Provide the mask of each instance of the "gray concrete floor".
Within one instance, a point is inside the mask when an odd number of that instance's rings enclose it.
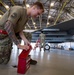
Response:
[[[18,74],[17,72],[17,68],[13,68],[12,65],[16,65],[17,64],[17,60],[18,56],[17,56],[21,51],[20,49],[18,53],[18,51],[16,47],[14,46],[13,50],[12,51],[11,58],[8,64],[6,65],[0,65],[0,75],[74,75],[74,51],[63,50],[55,49],[50,49],[50,53],[49,51],[45,51],[45,53],[43,49],[41,52],[38,48],[34,51],[33,50],[30,52],[31,56],[31,58],[37,60],[38,61],[37,65],[31,65],[29,69],[26,73],[27,74]]]

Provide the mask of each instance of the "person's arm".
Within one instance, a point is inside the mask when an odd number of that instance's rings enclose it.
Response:
[[[26,44],[30,44],[30,43],[25,36],[22,30],[20,33],[19,31],[19,34],[22,39],[25,43]]]
[[[13,24],[9,21],[7,21],[4,27],[4,28],[8,34],[8,35],[11,39],[18,47],[18,48],[23,49],[28,49],[29,47],[25,45],[20,45],[20,43],[16,36],[13,28]]]

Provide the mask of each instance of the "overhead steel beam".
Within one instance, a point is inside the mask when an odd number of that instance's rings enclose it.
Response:
[[[57,22],[62,13],[62,12],[68,1],[69,0],[66,0],[63,5],[56,19],[54,23],[55,26]]]

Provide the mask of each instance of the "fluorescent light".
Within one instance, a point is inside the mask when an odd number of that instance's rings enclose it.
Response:
[[[50,5],[52,8],[54,6],[54,2],[53,1]]]
[[[36,25],[35,28],[36,29],[37,29]]]
[[[49,22],[47,22],[47,25],[49,25]]]
[[[4,6],[6,7],[4,8],[9,9],[9,6],[7,5]]]
[[[28,4],[26,4],[26,7],[29,8],[31,6]]]
[[[3,15],[0,15],[0,19],[2,16]]]
[[[37,23],[33,22],[34,25]]]
[[[50,16],[49,14],[48,19],[52,17]]]

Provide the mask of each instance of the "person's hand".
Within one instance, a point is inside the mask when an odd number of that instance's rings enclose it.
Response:
[[[19,49],[25,49],[26,51],[30,48],[29,47],[28,45],[21,45],[19,44],[17,45]]]

